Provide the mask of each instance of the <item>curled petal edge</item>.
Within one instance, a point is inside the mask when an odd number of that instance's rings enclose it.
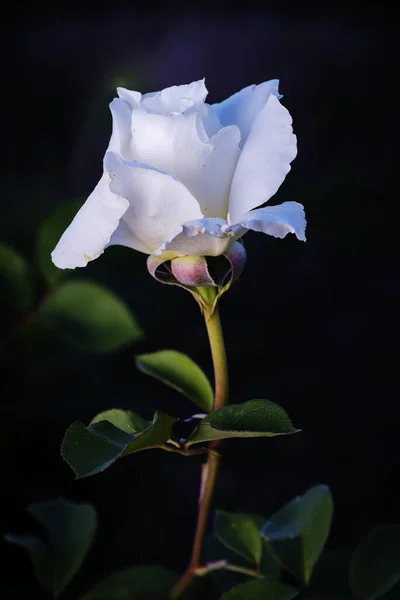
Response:
[[[231,269],[229,278],[224,285],[230,285],[236,281],[240,276],[244,268],[246,261],[247,255],[244,247],[242,243],[238,241],[234,241],[229,247],[223,256],[229,261]]]
[[[306,229],[306,220],[304,208],[300,203],[290,201],[279,205],[269,206],[263,208],[250,211],[241,218],[238,223],[228,226],[225,230],[236,236],[243,235],[243,231],[252,230],[256,232],[261,232],[282,239],[289,233],[294,233],[299,241],[306,241],[305,231]]]
[[[223,255],[228,261],[230,265],[230,269],[226,275],[222,283],[219,287],[218,293],[215,299],[212,311],[213,313],[217,304],[217,303],[223,294],[228,291],[232,284],[238,280],[245,266],[247,256],[243,244],[239,241],[234,241],[228,248]]]

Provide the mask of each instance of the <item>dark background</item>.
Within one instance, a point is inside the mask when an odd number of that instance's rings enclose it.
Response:
[[[218,102],[244,86],[277,77],[298,138],[299,152],[290,174],[272,202],[294,200],[304,204],[308,220],[306,245],[289,236],[283,241],[250,232],[245,238],[248,260],[244,275],[220,303],[231,374],[231,402],[265,397],[284,406],[303,433],[285,438],[224,443],[223,463],[214,506],[268,515],[316,482],[329,484],[335,500],[334,522],[329,543],[332,548],[351,548],[372,525],[399,521],[398,375],[395,357],[399,282],[396,271],[397,222],[392,201],[398,197],[392,164],[395,143],[396,101],[392,91],[395,68],[392,39],[392,16],[385,5],[373,7],[347,3],[302,4],[287,2],[258,6],[246,2],[237,8],[215,4],[133,7],[133,3],[108,3],[101,7],[62,2],[19,7],[3,24],[3,146],[7,154],[3,162],[0,237],[33,261],[35,229],[50,212],[66,201],[88,195],[101,175],[101,161],[110,133],[109,103],[118,84],[145,92],[206,77],[210,102]],[[2,437],[3,531],[34,531],[34,525],[24,512],[26,504],[60,495],[95,504],[101,521],[97,541],[83,569],[65,596],[72,598],[111,570],[134,563],[160,562],[182,571],[188,558],[195,519],[201,458],[190,459],[152,450],[123,460],[103,474],[77,482],[58,451],[65,430],[76,418],[88,422],[94,414],[110,407],[130,408],[149,418],[157,407],[177,416],[191,414],[190,402],[134,369],[135,353],[171,347],[189,354],[212,376],[207,340],[199,310],[188,293],[157,284],[147,273],[143,255],[118,246],[73,276],[97,280],[125,298],[146,333],[145,341],[111,355],[95,356],[72,350],[54,337],[24,337],[2,349],[0,380],[4,431]],[[7,598],[31,597],[40,591],[27,558],[18,548],[7,547],[3,580],[9,587]],[[3,331],[15,322],[3,311]],[[45,284],[38,278],[39,298]]]

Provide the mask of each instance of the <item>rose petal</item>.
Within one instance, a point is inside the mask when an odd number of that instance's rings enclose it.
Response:
[[[125,101],[118,98],[116,98],[109,104],[112,115],[113,121],[112,133],[108,149],[109,150],[119,153],[127,160],[133,159],[132,148],[131,118],[132,112],[131,108]]]
[[[142,100],[141,107],[154,113],[162,115],[180,114],[184,113],[187,109],[196,105],[203,103],[208,93],[204,79],[186,85],[174,86],[165,89],[159,92],[144,95]]]
[[[225,126],[235,124],[240,128],[241,134],[241,148],[245,143],[251,130],[251,128],[254,120],[266,104],[270,95],[274,94],[279,96],[278,92],[279,80],[274,79],[263,83],[259,85],[252,85],[247,87],[236,93],[224,101],[220,103],[212,105],[218,116],[222,125]]]
[[[159,256],[159,255],[168,256],[170,260],[177,256],[181,255],[192,256],[218,256],[224,253],[233,240],[233,233],[229,232],[226,234],[223,228],[227,226],[226,221],[216,218],[191,220],[177,228],[161,246],[154,251],[154,255]]]
[[[145,243],[136,237],[133,232],[129,227],[127,223],[125,223],[123,219],[121,219],[117,228],[112,235],[108,244],[107,243],[107,247],[112,246],[119,245],[127,247],[144,253],[149,254],[150,250],[145,244]]]
[[[180,115],[161,115],[148,113],[143,110],[133,111],[132,120],[133,142],[136,160],[154,167],[178,178],[198,201],[204,216],[226,218],[230,186],[239,155],[240,131],[235,125],[221,130],[209,139],[203,125],[201,114],[190,112]]]
[[[135,239],[139,240],[149,254],[161,245],[176,228],[180,224],[190,219],[194,219],[202,216],[198,202],[190,193],[181,182],[167,174],[146,165],[135,162],[124,161],[121,157],[112,152],[107,152],[105,159],[105,167],[111,177],[110,189],[113,193],[126,199],[129,203],[129,207],[123,217],[124,229],[127,234],[132,233]],[[129,244],[129,234],[123,245],[135,247]]]
[[[294,233],[301,242],[306,240],[305,234],[306,220],[303,206],[296,202],[286,202],[280,205],[262,208],[248,212],[237,224],[228,227],[227,231],[230,231],[234,236],[243,235],[243,228],[265,233],[278,238],[283,238],[289,233]]]
[[[141,92],[133,91],[129,90],[123,87],[117,87],[117,92],[119,97],[128,104],[132,111],[133,110],[139,108],[142,96]]]
[[[204,128],[209,138],[216,134],[222,127],[220,121],[216,112],[213,107],[207,104],[204,104],[197,108],[201,116]]]
[[[128,240],[124,228],[118,227],[120,219],[127,209],[129,205],[126,199],[117,196],[110,191],[108,174],[104,173],[96,187],[63,235],[52,254],[53,263],[60,268],[67,268],[84,267],[89,261],[98,257],[104,250],[106,246],[118,243],[143,251],[147,251],[141,242],[137,240],[130,234],[128,243],[121,243]],[[131,106],[126,102],[132,100],[129,94],[139,94],[118,87],[119,93],[128,101],[116,98],[109,104],[112,116],[112,133],[108,148],[121,154],[128,159],[132,156],[131,138]]]
[[[290,164],[297,154],[297,142],[291,126],[292,122],[291,116],[275,95],[271,95],[265,107],[255,119],[249,136],[244,146],[236,168],[232,183],[229,204],[229,221],[233,223],[238,222],[244,213],[262,204],[274,195],[284,180],[290,169]]]
[[[56,266],[63,269],[68,268],[82,267],[103,253],[105,247],[108,243],[112,234],[117,227],[122,216],[128,208],[129,204],[127,200],[112,193],[109,188],[109,175],[105,172],[96,187],[62,236],[52,254],[52,260]]]

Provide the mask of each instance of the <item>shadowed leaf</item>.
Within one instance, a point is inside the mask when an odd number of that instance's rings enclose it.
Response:
[[[361,540],[352,555],[349,565],[349,581],[351,589],[356,596],[366,600],[372,598],[381,597],[392,589],[400,579],[400,524],[377,526],[367,533]]]
[[[0,292],[1,300],[5,299],[8,303],[22,311],[27,309],[31,303],[33,294],[31,277],[29,267],[24,258],[17,251],[0,242]]]
[[[64,338],[70,344],[82,350],[92,352],[110,352],[137,340],[143,335],[140,328],[129,309],[124,302],[110,291],[97,284],[87,281],[80,280],[78,281],[67,281],[54,291],[42,305],[36,315],[37,321],[44,326],[54,330]]]
[[[333,510],[333,502],[329,488],[324,485],[319,485],[309,489],[303,497],[298,496],[287,504],[267,521],[260,532],[270,543],[275,554],[282,564],[302,582],[308,583],[314,566],[324,548],[330,529]]]
[[[293,587],[277,582],[262,580],[252,580],[238,585],[222,595],[220,600],[290,600],[296,597],[299,592]]]
[[[164,383],[172,387],[186,396],[193,402],[203,410],[208,412],[212,410],[213,406],[213,392],[209,381],[201,369],[187,355],[171,350],[164,350],[155,353],[139,355],[136,359],[137,366],[141,371],[158,379]]]
[[[252,569],[254,569],[254,559],[248,560],[224,543],[214,534],[207,534],[205,542],[205,562],[210,563],[225,560],[229,563]],[[283,569],[269,547],[269,543],[262,537],[262,554],[259,568],[260,572],[269,580],[279,580],[281,576]],[[222,591],[226,591],[238,584],[248,580],[249,576],[239,572],[223,569],[211,570],[210,576],[217,584]],[[265,519],[254,515],[245,515],[249,518],[252,519],[257,526],[261,526]]]
[[[74,503],[61,498],[28,506],[28,511],[36,521],[45,527],[49,533],[49,542],[47,546],[40,539],[33,536],[22,536],[8,533],[4,538],[11,543],[22,546],[28,551],[35,570],[36,575],[41,584],[52,592],[56,599],[78,571],[93,541],[97,524],[96,510],[90,505]]]
[[[48,283],[53,283],[71,273],[71,269],[60,269],[55,266],[51,259],[51,254],[58,242],[60,238],[69,225],[84,202],[83,200],[76,200],[61,206],[43,221],[36,232],[36,262],[41,273]]]
[[[229,548],[250,562],[258,566],[261,560],[262,550],[262,539],[260,535],[259,528],[253,518],[247,515],[238,513],[234,513],[218,510],[216,516],[214,528],[215,534],[220,541]]]
[[[145,565],[127,568],[113,573],[97,584],[88,592],[79,600],[167,600],[169,592],[178,578],[175,573],[161,566],[151,565]],[[188,597],[185,594],[180,597],[184,600]]]

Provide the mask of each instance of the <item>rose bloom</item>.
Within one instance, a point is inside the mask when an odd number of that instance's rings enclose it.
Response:
[[[221,103],[209,105],[205,101],[208,93],[203,80],[186,85],[174,86],[148,95],[117,87],[118,97],[110,103],[113,125],[111,139],[104,158],[104,172],[98,184],[63,235],[52,254],[53,262],[60,268],[82,267],[103,253],[105,248],[112,245],[122,245],[147,254],[156,265],[181,257],[217,256],[229,252],[229,248],[250,229],[282,238],[291,232],[304,242],[306,221],[302,205],[296,202],[286,202],[280,205],[255,209],[270,199],[284,180],[297,153],[297,145],[289,112],[281,103],[277,79],[246,87]]]

